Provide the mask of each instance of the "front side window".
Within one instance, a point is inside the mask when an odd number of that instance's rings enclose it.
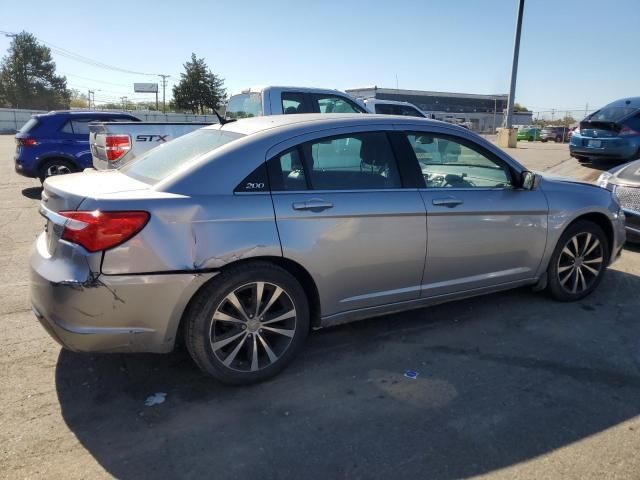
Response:
[[[304,94],[300,93],[292,92],[282,92],[282,110],[284,114],[289,114],[308,113],[305,108],[304,103]]]
[[[511,185],[508,167],[492,157],[450,137],[443,137],[425,133],[411,133],[407,137],[419,163],[427,188],[506,188]]]
[[[361,113],[364,111],[357,107],[354,103],[343,97],[335,95],[314,94],[312,95],[313,101],[317,106],[319,113]]]
[[[401,105],[399,106],[398,107],[399,111],[399,115],[406,116],[423,118],[424,117],[417,109],[407,105]]]
[[[394,109],[392,104],[376,104],[375,107],[375,112],[378,114],[392,115],[396,115],[396,113]]]
[[[262,98],[260,93],[256,92],[252,93],[244,93],[231,96],[228,101],[225,114],[227,118],[233,119],[250,118],[248,117],[262,116]]]

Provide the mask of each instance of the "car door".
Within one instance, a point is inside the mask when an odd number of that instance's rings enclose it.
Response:
[[[546,245],[548,208],[546,199],[541,189],[525,190],[517,187],[516,172],[505,159],[470,140],[455,136],[423,132],[410,132],[406,137],[416,157],[425,180],[425,186],[420,191],[426,205],[428,243],[422,290],[424,298],[497,286],[535,278]]]
[[[313,276],[320,295],[322,316],[326,317],[342,312],[415,299],[419,297],[426,246],[426,214],[422,199],[415,184],[411,189],[404,166],[397,163],[388,132],[383,130],[348,133],[341,133],[310,139],[274,153],[268,164],[276,220],[284,256],[302,265]]]

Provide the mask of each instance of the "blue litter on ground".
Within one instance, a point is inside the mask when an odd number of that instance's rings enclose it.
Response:
[[[419,376],[418,372],[410,370],[406,370],[408,371],[405,371],[404,375],[406,378],[415,379]]]

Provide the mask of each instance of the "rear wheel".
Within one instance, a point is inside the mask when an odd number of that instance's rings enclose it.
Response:
[[[223,383],[236,384],[249,384],[265,380],[279,373],[298,353],[309,331],[309,307],[304,291],[296,279],[283,269],[269,263],[258,262],[229,268],[198,293],[186,314],[185,337],[187,347],[192,357],[201,369]]]
[[[590,294],[599,284],[608,264],[609,258],[609,247],[607,238],[602,229],[593,222],[581,220],[570,226],[562,235],[551,258],[548,270],[548,290],[553,297],[560,301],[573,301],[578,300]]]
[[[71,162],[67,160],[63,159],[51,159],[46,161],[40,166],[39,171],[39,180],[43,183],[45,179],[51,176],[61,175],[66,174],[73,173],[78,171],[77,167]]]

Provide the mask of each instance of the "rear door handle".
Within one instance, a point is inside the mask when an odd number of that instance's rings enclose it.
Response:
[[[334,207],[332,203],[319,199],[312,199],[305,202],[293,202],[292,206],[294,210],[305,210],[320,211]]]
[[[453,197],[447,197],[443,198],[434,198],[431,203],[435,206],[445,206],[451,208],[460,205],[464,203],[463,200]]]

